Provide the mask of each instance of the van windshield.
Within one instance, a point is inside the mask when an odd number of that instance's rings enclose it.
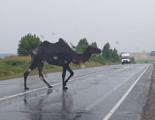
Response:
[[[127,56],[123,57],[121,58],[123,59],[129,59],[129,57]]]

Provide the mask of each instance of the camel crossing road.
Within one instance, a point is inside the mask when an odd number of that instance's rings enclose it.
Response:
[[[69,65],[71,62],[75,64],[79,64],[88,61],[92,54],[100,54],[101,52],[101,50],[97,48],[90,46],[87,47],[83,54],[78,54],[76,53],[66,44],[62,38],[61,37],[57,43],[49,43],[48,41],[44,41],[44,42],[40,44],[40,46],[33,51],[33,55],[31,55],[31,64],[27,71],[24,74],[24,86],[25,90],[26,90],[30,89],[28,88],[26,83],[27,81],[27,77],[30,72],[37,67],[38,67],[39,75],[40,79],[44,81],[47,85],[49,88],[53,88],[52,87],[45,79],[42,73],[43,65],[43,61],[48,63],[52,65],[62,66],[63,68],[62,76],[62,80],[63,84],[62,85],[64,90],[68,89],[66,86],[68,81],[74,74],[74,73],[71,69]],[[65,80],[66,72],[67,71],[71,72],[70,73],[69,77]]]

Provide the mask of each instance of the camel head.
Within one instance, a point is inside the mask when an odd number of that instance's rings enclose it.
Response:
[[[84,52],[83,54],[76,54],[72,56],[72,63],[77,64],[83,63],[87,61],[88,61],[91,56],[91,54],[100,54],[101,52],[101,50],[97,48],[90,46],[88,46]]]
[[[88,46],[87,50],[85,51],[87,51],[91,54],[100,54],[101,52],[101,50],[92,46]]]

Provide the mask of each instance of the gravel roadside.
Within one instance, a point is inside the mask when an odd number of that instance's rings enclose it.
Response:
[[[154,63],[154,68],[153,73],[151,79],[151,85],[148,97],[147,103],[144,108],[143,111],[144,109],[144,115],[142,119],[140,120],[155,120],[155,65]]]

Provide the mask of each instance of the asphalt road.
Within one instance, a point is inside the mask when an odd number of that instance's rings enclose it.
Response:
[[[74,70],[74,75],[68,83],[67,85],[69,89],[65,91],[62,90],[61,80],[62,72],[52,73],[48,74],[46,79],[53,87],[52,89],[48,89],[46,85],[39,79],[38,75],[28,77],[28,86],[30,90],[24,92],[23,79],[24,78],[20,78],[2,81],[0,83],[0,120],[109,120],[140,120],[143,115],[143,108],[146,103],[147,98],[149,91],[151,81],[151,77],[153,69],[153,65],[149,64],[133,64],[129,65],[114,65],[97,67],[89,68]]]

